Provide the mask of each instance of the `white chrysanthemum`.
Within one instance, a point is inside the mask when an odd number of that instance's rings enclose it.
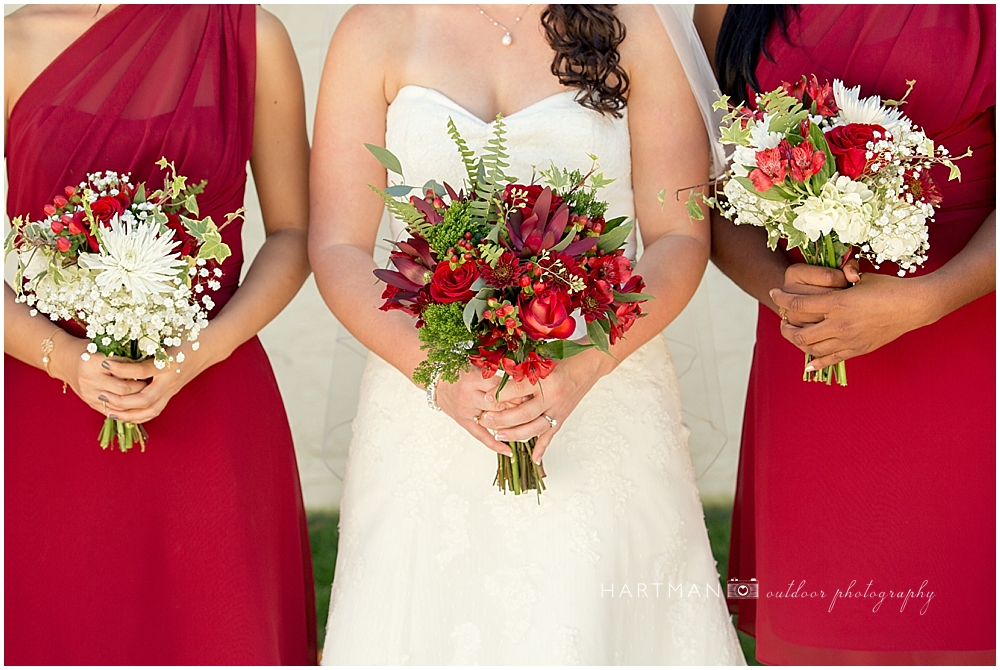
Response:
[[[124,225],[115,217],[110,220],[110,227],[101,232],[101,254],[81,254],[79,258],[80,266],[96,272],[95,282],[103,290],[114,290],[121,287],[130,292],[136,300],[152,294],[170,292],[172,280],[186,265],[172,249],[177,245],[171,234],[160,235],[158,225],[138,222],[133,229]]]
[[[768,131],[773,115],[765,114],[761,120],[755,122],[752,126],[749,139],[751,147],[757,150],[771,149],[777,147],[783,137],[780,133]]]
[[[834,96],[836,103],[840,109],[839,116],[845,123],[853,123],[875,125],[879,125],[895,135],[900,131],[902,115],[898,109],[884,106],[879,96],[860,98],[860,85],[849,89],[839,80],[834,80],[833,85]]]

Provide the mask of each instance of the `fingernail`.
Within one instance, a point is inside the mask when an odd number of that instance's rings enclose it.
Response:
[[[491,426],[495,426],[496,424],[494,417],[489,413],[487,413],[482,416],[481,421],[483,423],[485,423]]]
[[[117,416],[113,414],[109,414],[108,417],[109,419],[114,420],[118,420],[118,418]]]
[[[810,364],[805,367],[805,371],[807,372],[811,372],[815,371],[815,367],[811,364]]]
[[[102,361],[101,365],[104,369],[109,370],[111,369],[110,363],[106,360]]]
[[[484,396],[484,401],[488,404],[492,404],[494,403],[494,399],[492,394],[488,393],[487,392]]]
[[[769,296],[773,299],[775,291],[774,289],[770,290],[769,291]]]
[[[103,394],[100,394],[97,398],[103,402],[108,402],[108,398]]]
[[[541,463],[541,459],[542,458],[533,456],[532,458],[532,462],[536,465],[538,465]]]
[[[507,436],[503,433],[498,433],[494,436],[497,441],[506,442],[507,440]]]

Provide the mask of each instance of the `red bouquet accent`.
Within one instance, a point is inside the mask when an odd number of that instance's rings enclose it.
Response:
[[[641,303],[649,299],[623,248],[633,224],[623,218],[605,220],[608,204],[595,197],[598,190],[612,181],[597,172],[596,160],[588,174],[553,167],[540,173],[546,184],[521,184],[505,175],[504,123],[498,115],[493,136],[482,158],[476,160],[450,119],[448,128],[467,166],[468,192],[432,181],[422,187],[423,197],[408,196],[415,188],[399,184],[379,192],[394,215],[406,222],[410,238],[396,243],[390,258],[393,268],[374,271],[385,284],[383,311],[402,310],[414,316],[427,358],[416,369],[413,380],[431,387],[440,379],[453,382],[473,365],[487,378],[502,373],[501,390],[509,379],[539,384],[556,368],[557,361],[594,347],[606,352],[642,316]],[[544,470],[530,460],[535,440],[510,444],[514,457],[499,456],[496,483],[503,492],[544,491]],[[403,175],[399,161],[384,148],[366,145],[388,170]],[[571,341],[578,325],[585,325],[587,341]]]

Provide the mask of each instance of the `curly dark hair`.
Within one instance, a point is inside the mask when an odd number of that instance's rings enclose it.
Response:
[[[540,17],[547,40],[555,53],[551,70],[562,85],[579,89],[576,100],[582,106],[617,117],[622,117],[620,110],[626,106],[630,79],[621,66],[618,48],[625,38],[626,28],[614,13],[615,5],[548,5]]]

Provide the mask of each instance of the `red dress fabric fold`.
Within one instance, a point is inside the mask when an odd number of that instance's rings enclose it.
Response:
[[[847,363],[849,387],[801,382],[804,355],[780,335],[778,316],[761,306],[746,408],[728,577],[759,582],[759,599],[730,600],[742,630],[756,635],[758,659],[767,664],[995,664],[995,656],[995,318],[994,292],[929,325]],[[974,156],[959,161],[963,180],[948,182],[945,167],[933,173],[943,195],[943,206],[930,226],[929,260],[918,275],[940,268],[963,249],[995,206],[995,5],[801,5],[790,24],[788,41],[775,28],[766,43],[774,63],[761,55],[757,73],[763,91],[808,74],[861,86],[861,95],[900,99],[909,79],[917,82],[902,111],[956,156],[971,146]],[[863,262],[863,272],[895,273],[895,265],[876,269]]]
[[[5,662],[9,664],[132,665],[313,664],[316,658],[316,631],[310,551],[292,439],[280,394],[267,356],[255,337],[179,391],[161,415],[145,425],[150,436],[145,453],[101,449],[96,439],[104,418],[43,372],[5,355]],[[7,151],[9,183],[7,215],[42,216],[42,207],[66,186],[78,184],[88,172],[114,170],[158,189],[164,180],[155,162],[164,155],[191,181],[209,180],[199,207],[218,222],[242,205],[253,136],[256,53],[255,6],[120,5],[96,23],[39,75],[11,110]],[[234,254],[226,262],[215,314],[237,290],[243,258],[240,221],[222,230]]]

